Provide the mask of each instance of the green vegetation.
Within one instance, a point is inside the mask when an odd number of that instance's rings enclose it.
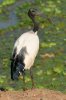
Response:
[[[15,3],[17,0],[3,0],[3,1],[0,5],[0,7],[7,6]]]
[[[34,75],[35,79],[34,79],[36,84],[36,88],[47,88],[55,90],[58,90],[66,93],[66,1],[64,0],[35,0],[35,2],[26,2],[22,3],[18,6],[16,6],[14,11],[18,19],[19,20],[17,24],[12,26],[12,25],[4,29],[0,29],[0,86],[2,86],[9,90],[21,90],[23,86],[23,82],[21,79],[18,81],[12,81],[10,78],[10,59],[14,42],[22,33],[24,31],[25,33],[25,30],[31,29],[32,23],[28,16],[27,17],[27,12],[29,8],[34,7],[38,8],[41,12],[49,18],[49,20],[46,19],[48,18],[40,17],[36,18],[39,20],[40,24],[40,29],[38,34],[40,38],[40,48],[39,53],[36,59],[34,66],[35,66],[33,70],[34,70]],[[1,2],[0,5],[1,9],[0,10],[0,14],[2,14],[2,16],[0,16],[0,20],[8,20],[9,13],[10,11],[6,8],[13,6],[17,1],[18,0],[3,0],[2,4]],[[26,87],[31,88],[31,83],[29,75],[29,71],[26,71]],[[12,12],[12,8],[10,8],[11,10]],[[18,1],[20,2],[21,2],[20,0]],[[4,18],[3,16],[4,14]]]

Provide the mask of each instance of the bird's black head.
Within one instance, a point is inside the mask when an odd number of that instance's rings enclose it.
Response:
[[[33,8],[31,8],[30,10],[29,8],[28,15],[30,18],[34,18],[36,16],[40,15],[40,14],[37,9]]]
[[[32,8],[30,10],[29,8],[28,15],[32,20],[34,24],[34,28],[33,29],[34,32],[38,31],[39,27],[39,23],[36,21],[35,16],[39,16],[40,14],[38,10],[39,9]]]

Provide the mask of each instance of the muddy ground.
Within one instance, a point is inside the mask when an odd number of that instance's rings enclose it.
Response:
[[[29,89],[31,90],[21,91],[0,91],[0,100],[66,100],[66,95],[60,92],[55,91],[46,89]]]

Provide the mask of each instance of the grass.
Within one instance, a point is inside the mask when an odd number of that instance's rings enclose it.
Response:
[[[27,30],[31,28],[32,24],[32,23],[28,17],[26,13],[30,7],[37,7],[45,14],[51,19],[52,23],[51,23],[45,18],[36,18],[41,22],[40,27],[40,29],[38,34],[40,39],[40,49],[34,65],[35,67],[33,68],[34,72],[35,81],[36,85],[36,88],[47,88],[55,90],[58,90],[62,92],[66,93],[66,58],[66,28],[65,30],[66,22],[66,13],[65,15],[66,8],[66,4],[65,6],[66,1],[64,0],[40,0],[42,1],[37,0],[33,3],[26,3],[26,2],[22,4],[18,7],[16,7],[15,11],[17,18],[18,16],[19,22],[17,25],[9,27],[5,29],[1,29],[0,32],[0,74],[0,86],[2,86],[9,90],[21,90],[24,85],[23,86],[23,81],[20,79],[19,81],[15,81],[13,82],[10,78],[10,59],[14,42],[22,33],[23,30],[25,33],[25,29]],[[26,71],[26,87],[31,88],[31,83],[29,73],[29,71]],[[11,5],[17,1],[10,2],[11,1],[7,1],[9,2],[8,4]],[[5,1],[7,0],[3,1],[6,6],[7,4],[7,2]],[[1,3],[0,5],[2,6],[3,4]]]

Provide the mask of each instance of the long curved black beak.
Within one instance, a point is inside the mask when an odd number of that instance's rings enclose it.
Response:
[[[39,16],[47,20],[48,20],[49,23],[53,24],[52,20],[46,15],[43,13],[42,12],[38,13]]]
[[[44,13],[37,11],[36,14],[36,16],[39,16],[43,18],[44,19],[48,20],[49,23],[53,24],[52,20],[46,15]]]

